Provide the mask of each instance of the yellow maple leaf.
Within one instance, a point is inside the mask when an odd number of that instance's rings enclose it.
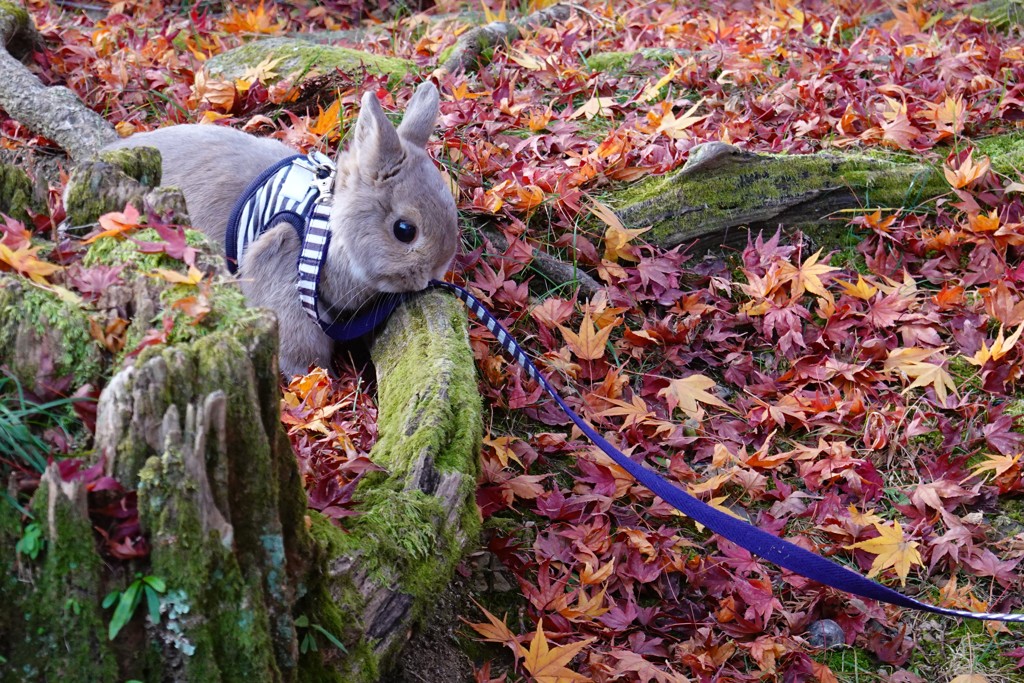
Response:
[[[694,116],[694,115],[699,106],[703,103],[703,99],[677,118],[669,107],[661,117],[660,121],[656,130],[657,133],[663,133],[667,136],[673,139],[679,139],[688,137],[687,129],[708,117],[710,115]]]
[[[846,546],[847,549],[860,549],[876,555],[867,577],[872,578],[878,575],[887,568],[893,567],[901,581],[901,586],[904,586],[911,567],[924,564],[917,548],[919,544],[915,541],[907,540],[899,523],[894,521],[891,526],[878,523],[873,525],[880,535],[878,537]]]
[[[154,277],[159,277],[169,282],[176,284],[196,285],[203,279],[203,273],[194,266],[189,266],[188,273],[184,275],[176,271],[160,268],[156,268],[150,275]]]
[[[661,89],[673,80],[677,72],[677,68],[673,65],[664,76],[652,85],[648,85],[639,97],[639,101],[646,102],[656,99],[659,95]]]
[[[515,440],[513,437],[505,436],[491,437],[489,433],[482,438],[483,444],[494,450],[496,456],[503,467],[508,467],[508,460],[513,460],[523,468],[523,464],[511,447]]]
[[[822,250],[820,249],[809,257],[798,267],[788,263],[781,263],[779,277],[781,282],[791,282],[791,293],[794,298],[801,297],[806,290],[818,296],[831,304],[835,304],[832,297],[821,281],[819,277],[840,269],[817,262]]]
[[[605,247],[604,259],[611,261],[622,260],[634,262],[640,261],[629,244],[633,239],[650,230],[650,227],[635,229],[627,229],[612,209],[601,202],[594,201],[589,208],[590,212],[607,226],[604,237]]]
[[[844,291],[847,295],[867,301],[869,300],[880,290],[876,287],[864,280],[862,276],[858,274],[858,282],[855,284],[839,280],[835,281]]]
[[[576,333],[562,325],[557,325],[570,349],[580,360],[597,360],[603,357],[606,351],[605,347],[614,324],[610,324],[599,330],[595,329],[589,311],[587,311],[582,320],[579,333]]]
[[[46,283],[46,278],[56,272],[62,271],[64,267],[41,260],[36,255],[41,247],[32,247],[26,244],[16,249],[12,249],[0,241],[0,260],[16,271],[41,285]]]
[[[267,83],[277,78],[279,74],[274,69],[283,59],[283,57],[278,57],[268,56],[254,67],[247,68],[241,75],[240,80],[248,81],[250,84],[253,82]]]
[[[626,417],[624,422],[619,428],[619,432],[633,425],[643,423],[654,417],[654,413],[650,411],[644,400],[637,394],[633,394],[631,403],[608,397],[600,397],[613,406],[595,414],[602,417],[619,416]]]
[[[555,683],[588,682],[593,680],[565,667],[581,650],[596,639],[590,638],[563,646],[549,647],[543,628],[543,621],[541,618],[530,646],[529,651],[525,654],[523,662],[526,669],[535,679],[537,683]]]
[[[1023,453],[1018,453],[1014,456],[991,454],[987,455],[986,459],[977,465],[972,469],[973,475],[980,476],[985,472],[992,471],[997,478],[1009,471],[1019,463]]]
[[[913,378],[914,382],[904,389],[904,394],[918,387],[932,386],[938,399],[944,404],[949,393],[956,395],[956,387],[949,373],[938,364],[924,361],[947,347],[925,349],[910,347],[891,350],[884,365],[886,371],[898,371],[908,378]]]
[[[682,379],[671,380],[669,386],[660,390],[657,395],[667,397],[670,413],[678,406],[688,417],[699,420],[703,414],[703,410],[699,407],[698,403],[702,403],[727,408],[729,406],[707,390],[715,386],[715,381],[699,373]]]
[[[604,607],[606,589],[602,589],[594,594],[593,596],[589,596],[584,588],[580,587],[577,591],[577,602],[575,606],[566,606],[557,610],[559,614],[570,620],[574,621],[589,620],[597,617],[609,611],[610,607]]]
[[[968,362],[977,366],[983,366],[989,359],[998,361],[1010,351],[1019,339],[1024,328],[1023,322],[1009,338],[1003,339],[1004,329],[1000,326],[999,333],[990,348],[984,340],[981,347],[972,357],[964,357]]]

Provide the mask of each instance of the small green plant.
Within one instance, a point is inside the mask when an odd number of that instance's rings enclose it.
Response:
[[[51,447],[36,433],[44,427],[54,425],[68,436],[73,422],[67,407],[82,398],[63,398],[40,404],[34,403],[27,397],[20,383],[12,376],[0,376],[0,451],[14,456],[16,462],[38,472],[44,472]]]
[[[21,538],[17,543],[15,548],[17,553],[22,555],[26,555],[34,561],[43,549],[45,545],[45,539],[43,535],[41,526],[36,522],[31,522],[26,526]]]
[[[113,640],[132,617],[144,594],[146,598],[150,617],[154,624],[160,621],[160,604],[159,595],[166,591],[166,585],[163,579],[153,576],[144,576],[140,573],[136,573],[136,577],[124,591],[114,590],[105,597],[102,604],[104,610],[118,603],[110,622],[108,632],[109,640]]]
[[[294,625],[299,629],[308,629],[302,638],[300,645],[300,651],[303,655],[308,651],[316,652],[318,648],[316,642],[313,632],[318,632],[328,639],[328,641],[342,652],[348,654],[347,648],[335,636],[318,624],[311,624],[307,615],[301,615],[295,619]]]

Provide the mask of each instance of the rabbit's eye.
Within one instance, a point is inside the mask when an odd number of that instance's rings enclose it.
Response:
[[[399,220],[394,223],[393,232],[396,238],[403,243],[411,243],[416,237],[416,226],[404,220]]]

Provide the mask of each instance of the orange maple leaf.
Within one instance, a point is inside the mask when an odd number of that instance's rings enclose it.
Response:
[[[584,314],[579,333],[576,333],[564,326],[558,325],[569,348],[580,360],[598,360],[604,356],[608,339],[614,325],[610,324],[599,330],[595,329],[589,311]]]
[[[83,244],[89,244],[103,237],[120,237],[127,233],[140,227],[140,215],[133,205],[127,204],[123,212],[110,212],[101,216],[98,221],[102,231],[83,240]]]
[[[905,538],[900,523],[894,521],[891,526],[873,523],[880,536],[845,547],[849,549],[861,549],[876,556],[868,574],[868,578],[872,578],[878,575],[884,570],[893,567],[901,581],[901,585],[905,586],[907,577],[911,568],[916,565],[923,565],[923,561],[917,548],[919,544],[915,541],[910,541]]]
[[[808,291],[820,297],[830,304],[834,303],[832,296],[821,281],[820,277],[840,269],[817,262],[822,250],[820,249],[809,257],[798,267],[786,262],[780,264],[779,278],[781,282],[791,281],[791,293],[794,298],[798,298]]]
[[[524,655],[524,665],[528,672],[533,675],[537,683],[555,683],[588,682],[593,680],[564,667],[584,648],[597,639],[590,638],[568,645],[549,648],[543,628],[543,619],[541,619],[530,645],[529,651]]]
[[[990,159],[984,156],[977,164],[973,161],[973,148],[964,160],[955,169],[948,161],[943,167],[944,175],[951,186],[955,189],[961,189],[971,184],[987,173],[990,168]]]
[[[473,623],[463,619],[461,620],[482,636],[484,641],[507,645],[513,652],[517,658],[521,655],[521,647],[516,636],[507,626],[504,619],[499,619],[474,600],[474,604],[485,614],[489,623]]]
[[[650,230],[650,227],[635,229],[627,229],[611,208],[595,200],[589,210],[607,226],[604,238],[605,246],[604,259],[611,261],[621,260],[636,262],[640,260],[634,247],[628,244],[636,237]]]
[[[273,22],[276,11],[275,6],[272,2],[269,12],[265,8],[264,2],[262,0],[255,10],[248,10],[243,13],[233,6],[227,17],[220,22],[220,28],[230,33],[249,33],[272,34],[281,32],[287,26],[287,20]]]

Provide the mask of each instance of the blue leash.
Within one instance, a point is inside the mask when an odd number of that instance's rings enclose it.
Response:
[[[692,496],[647,467],[628,458],[592,428],[567,405],[500,322],[468,291],[456,285],[434,280],[429,286],[449,291],[462,300],[496,338],[502,347],[556,402],[577,427],[597,446],[638,481],[682,513],[724,538],[757,555],[797,574],[851,594],[907,608],[947,616],[1020,623],[1024,623],[1024,614],[994,613],[980,613],[934,606],[906,596],[845,567],[718,510]]]
[[[468,291],[454,284],[432,280],[429,287],[447,290],[462,300],[496,338],[502,347],[556,402],[577,427],[599,448],[640,483],[684,514],[713,532],[755,554],[797,574],[851,594],[907,608],[947,616],[1019,623],[1024,623],[1024,614],[982,613],[933,606],[904,595],[845,567],[718,510],[695,498],[647,467],[628,458],[600,435],[567,405],[500,322]],[[341,321],[333,320],[319,309],[320,272],[327,253],[330,236],[330,209],[335,169],[328,159],[326,163],[312,154],[307,164],[311,170],[310,210],[306,212],[296,285],[302,306],[329,336],[338,341],[346,341],[360,337],[377,328],[407,295],[393,296],[378,302],[365,312]]]

